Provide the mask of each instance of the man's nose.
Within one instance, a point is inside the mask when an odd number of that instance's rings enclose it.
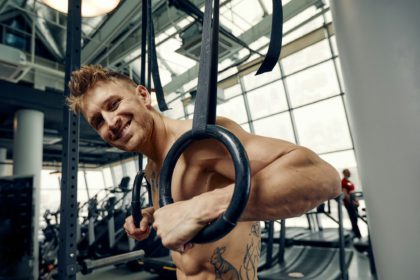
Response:
[[[109,129],[112,133],[114,136],[117,132],[118,133],[120,122],[121,124],[120,120],[114,113],[110,112],[105,112],[107,113],[103,113],[103,117],[106,122],[108,125]]]

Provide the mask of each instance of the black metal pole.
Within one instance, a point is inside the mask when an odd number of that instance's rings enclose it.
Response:
[[[286,241],[286,228],[285,219],[282,219],[281,222],[281,226],[279,242],[279,252],[278,263],[281,264],[284,262],[285,249]]]
[[[64,126],[63,131],[62,168],[60,222],[58,264],[58,279],[63,280],[76,279],[76,275],[78,268],[76,259],[77,247],[77,216],[78,212],[77,201],[77,178],[79,154],[79,125],[80,119],[78,115],[71,113],[64,104],[63,113],[63,122]],[[80,68],[81,34],[81,0],[68,0],[67,35],[67,46],[65,64],[65,88],[64,92],[65,96],[69,96],[69,90],[67,86],[72,71]]]
[[[343,202],[343,194],[340,194],[337,199],[338,208],[339,228],[338,227],[339,233],[339,241],[340,245],[339,250],[339,259],[341,274],[341,276],[343,280],[347,280],[348,279],[348,275],[345,260],[345,244],[344,239],[343,218],[342,208]]]
[[[266,259],[266,263],[265,268],[267,269],[271,267],[272,266],[273,252],[274,234],[274,221],[269,221],[268,226],[268,239],[267,244]]]

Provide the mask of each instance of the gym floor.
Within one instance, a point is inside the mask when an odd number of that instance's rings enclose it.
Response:
[[[161,279],[158,275],[145,272],[133,272],[124,266],[117,267],[111,266],[113,267],[104,268],[87,275],[78,275],[76,279],[83,280],[91,280],[95,279],[108,280],[113,280],[117,278],[123,280],[154,280]],[[366,255],[355,250],[353,255],[352,262],[349,268],[349,280],[374,280],[375,278],[371,275],[370,270],[369,263],[368,259]]]

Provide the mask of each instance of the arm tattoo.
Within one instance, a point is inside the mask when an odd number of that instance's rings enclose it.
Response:
[[[215,270],[216,278],[216,280],[220,279],[220,280],[224,279],[235,280],[241,280],[240,274],[237,270],[233,265],[223,258],[222,254],[226,251],[226,247],[220,247],[222,248],[217,247],[211,257],[210,262],[213,266]]]

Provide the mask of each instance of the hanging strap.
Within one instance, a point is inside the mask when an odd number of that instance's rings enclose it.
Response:
[[[207,124],[215,124],[216,119],[217,87],[218,52],[219,8],[219,1],[215,0],[213,10],[212,8],[212,0],[205,0],[205,10],[203,23],[202,42],[201,47],[197,90],[194,113],[193,120],[193,132],[202,131],[206,129]]]
[[[277,63],[279,61],[282,43],[283,25],[283,15],[282,4],[281,0],[272,0],[273,6],[272,22],[272,26],[269,47],[266,55],[260,67],[256,73],[256,75],[271,71]]]
[[[148,1],[144,0],[142,2],[142,18],[141,47],[141,57],[140,78],[140,84],[142,85],[146,85],[146,52],[147,32],[147,2]]]
[[[169,109],[165,101],[163,89],[161,82],[158,65],[156,50],[155,41],[154,26],[152,18],[152,9],[151,4],[149,1],[148,9],[148,13],[147,18],[148,16],[149,38],[149,51],[150,55],[149,58],[149,62],[151,65],[151,69],[150,69],[154,84],[155,91],[159,108],[161,112],[165,111]],[[152,0],[147,0],[150,1]]]
[[[153,22],[152,17],[152,9],[151,0],[142,0],[142,31],[141,56],[140,83],[146,86],[150,93],[151,85],[151,78],[153,78],[154,87],[159,108],[161,112],[168,110],[168,107],[165,100],[164,95],[163,88],[161,83],[157,59],[156,50],[154,30]],[[147,62],[148,62],[146,71],[146,52],[147,54]],[[147,82],[146,79],[146,73],[147,75]],[[146,43],[147,45],[147,51],[146,48]]]

